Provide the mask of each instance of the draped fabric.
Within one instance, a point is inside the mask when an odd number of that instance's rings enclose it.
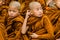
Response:
[[[55,40],[59,38],[60,38],[60,8],[58,8],[55,4],[54,0],[50,3],[48,4],[50,5],[46,5],[47,0],[7,0],[3,1],[4,3],[4,4],[0,6],[0,40]],[[29,6],[28,6],[30,2],[33,2],[31,1],[35,1],[40,3],[43,9],[43,14],[44,14],[42,18],[37,17],[33,16],[31,16],[29,17],[27,22],[27,26],[29,26],[29,28],[26,33],[26,34],[23,35],[21,32],[21,28],[23,24],[26,14],[26,12],[29,8]],[[17,1],[21,4],[20,11],[21,14],[20,15],[15,17],[11,19],[10,17],[9,19],[8,13],[9,3],[12,1]],[[29,36],[29,35],[33,33],[37,33],[35,34],[41,35],[36,39],[34,39]],[[53,29],[53,30],[52,31],[52,29]]]

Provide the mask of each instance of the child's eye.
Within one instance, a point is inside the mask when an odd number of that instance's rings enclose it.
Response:
[[[11,13],[11,10],[7,10],[10,11]]]
[[[13,10],[7,10],[11,12],[12,11],[13,12],[17,12]]]
[[[13,12],[17,12],[15,11],[13,10]]]
[[[39,10],[39,8],[36,9]]]
[[[42,8],[37,8],[37,10],[42,10]]]

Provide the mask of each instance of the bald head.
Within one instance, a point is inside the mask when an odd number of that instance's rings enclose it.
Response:
[[[17,1],[12,1],[11,3],[10,1],[9,7],[15,7],[19,9],[20,9],[20,3]]]
[[[31,14],[37,17],[42,17],[43,11],[41,4],[38,2],[32,2],[29,4],[29,8],[32,10],[30,10]]]
[[[35,7],[40,6],[42,5],[38,2],[32,2],[29,4],[29,8],[32,9]]]

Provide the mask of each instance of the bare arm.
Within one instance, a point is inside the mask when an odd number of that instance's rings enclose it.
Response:
[[[25,18],[22,28],[22,34],[25,34],[26,32],[27,26],[26,28],[27,22],[27,18]]]
[[[27,11],[25,19],[22,27],[22,32],[21,30],[22,34],[25,34],[28,28],[27,24],[27,20],[29,16],[29,12]]]

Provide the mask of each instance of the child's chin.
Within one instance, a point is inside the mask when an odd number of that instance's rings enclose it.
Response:
[[[42,15],[41,15],[37,17],[42,17]]]
[[[43,17],[41,16],[36,16],[39,17]]]
[[[10,16],[12,18],[15,16]]]

